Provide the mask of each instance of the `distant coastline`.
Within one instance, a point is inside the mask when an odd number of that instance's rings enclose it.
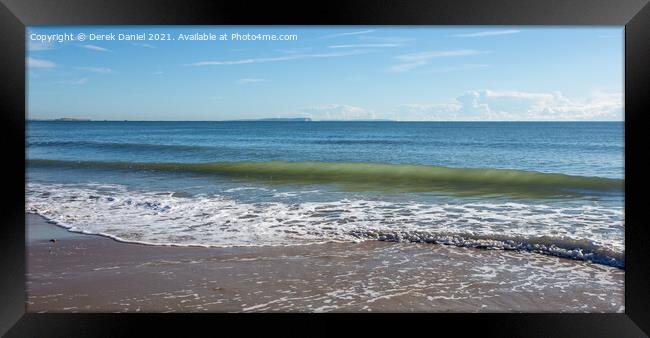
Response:
[[[302,117],[299,117],[295,118],[270,118],[250,119],[246,119],[228,120],[224,120],[227,121],[268,121],[289,122],[312,122],[311,118]]]
[[[63,118],[47,119],[36,119],[32,121],[54,121],[71,122],[84,121],[82,122],[92,121],[91,119],[83,118],[77,118],[61,117]]]
[[[248,119],[217,120],[195,121],[171,120],[163,120],[159,121],[153,120],[107,120],[105,119],[95,120],[84,118],[77,118],[61,117],[63,118],[43,119],[27,119],[27,121],[48,121],[71,122],[399,122],[401,121],[386,119],[370,119],[348,120],[317,120],[315,121],[307,117],[285,118],[270,118]]]
[[[590,120],[586,121],[576,120],[558,121],[536,120],[532,121],[526,120],[497,120],[483,121],[461,120],[403,120],[381,119],[365,119],[343,120],[313,120],[310,118],[271,118],[249,119],[215,120],[112,120],[104,119],[70,118],[64,117],[62,118],[29,118],[25,120],[28,122],[317,122],[406,122],[425,122],[448,123],[608,123],[615,122],[622,123],[625,121],[613,120]]]

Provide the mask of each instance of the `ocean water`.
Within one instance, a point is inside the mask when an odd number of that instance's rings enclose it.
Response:
[[[624,268],[624,126],[622,122],[267,122],[78,122],[28,121],[27,126],[27,211],[37,213],[73,231],[100,234],[124,241],[161,245],[211,246],[298,245],[336,241],[380,240],[435,243],[478,248],[530,251]]]

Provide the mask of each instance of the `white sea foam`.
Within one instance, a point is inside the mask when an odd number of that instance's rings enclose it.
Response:
[[[219,195],[197,195],[190,198],[176,197],[170,192],[132,191],[121,185],[75,185],[28,183],[26,211],[38,213],[73,231],[105,235],[119,240],[158,245],[234,246],[261,245],[291,245],[333,241],[355,241],[373,239],[396,241],[420,241],[473,247],[535,251],[553,255],[593,261],[614,266],[624,266],[624,216],[622,207],[605,207],[596,202],[572,206],[562,206],[491,201],[478,203],[451,203],[426,204],[421,202],[393,202],[357,199],[347,199],[331,202],[314,202],[292,203],[280,202],[244,203]]]

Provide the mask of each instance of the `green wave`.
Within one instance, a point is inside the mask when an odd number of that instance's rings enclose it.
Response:
[[[523,197],[558,197],[598,193],[623,192],[624,180],[596,177],[575,176],[562,174],[503,169],[457,168],[423,165],[368,163],[300,162],[269,161],[265,162],[168,163],[73,161],[45,160],[28,160],[28,165],[83,168],[162,171],[195,173],[233,177],[243,179],[261,180],[269,183],[290,184],[335,184],[344,190],[367,190],[421,192],[442,192],[463,195],[490,194]]]

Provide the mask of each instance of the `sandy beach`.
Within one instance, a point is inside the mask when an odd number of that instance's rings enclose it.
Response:
[[[28,312],[370,312],[624,312],[624,270],[590,263],[524,252],[462,248],[442,245],[372,241],[357,243],[331,243],[299,246],[214,248],[157,246],[123,243],[97,235],[76,234],[48,222],[38,215],[27,214]]]

